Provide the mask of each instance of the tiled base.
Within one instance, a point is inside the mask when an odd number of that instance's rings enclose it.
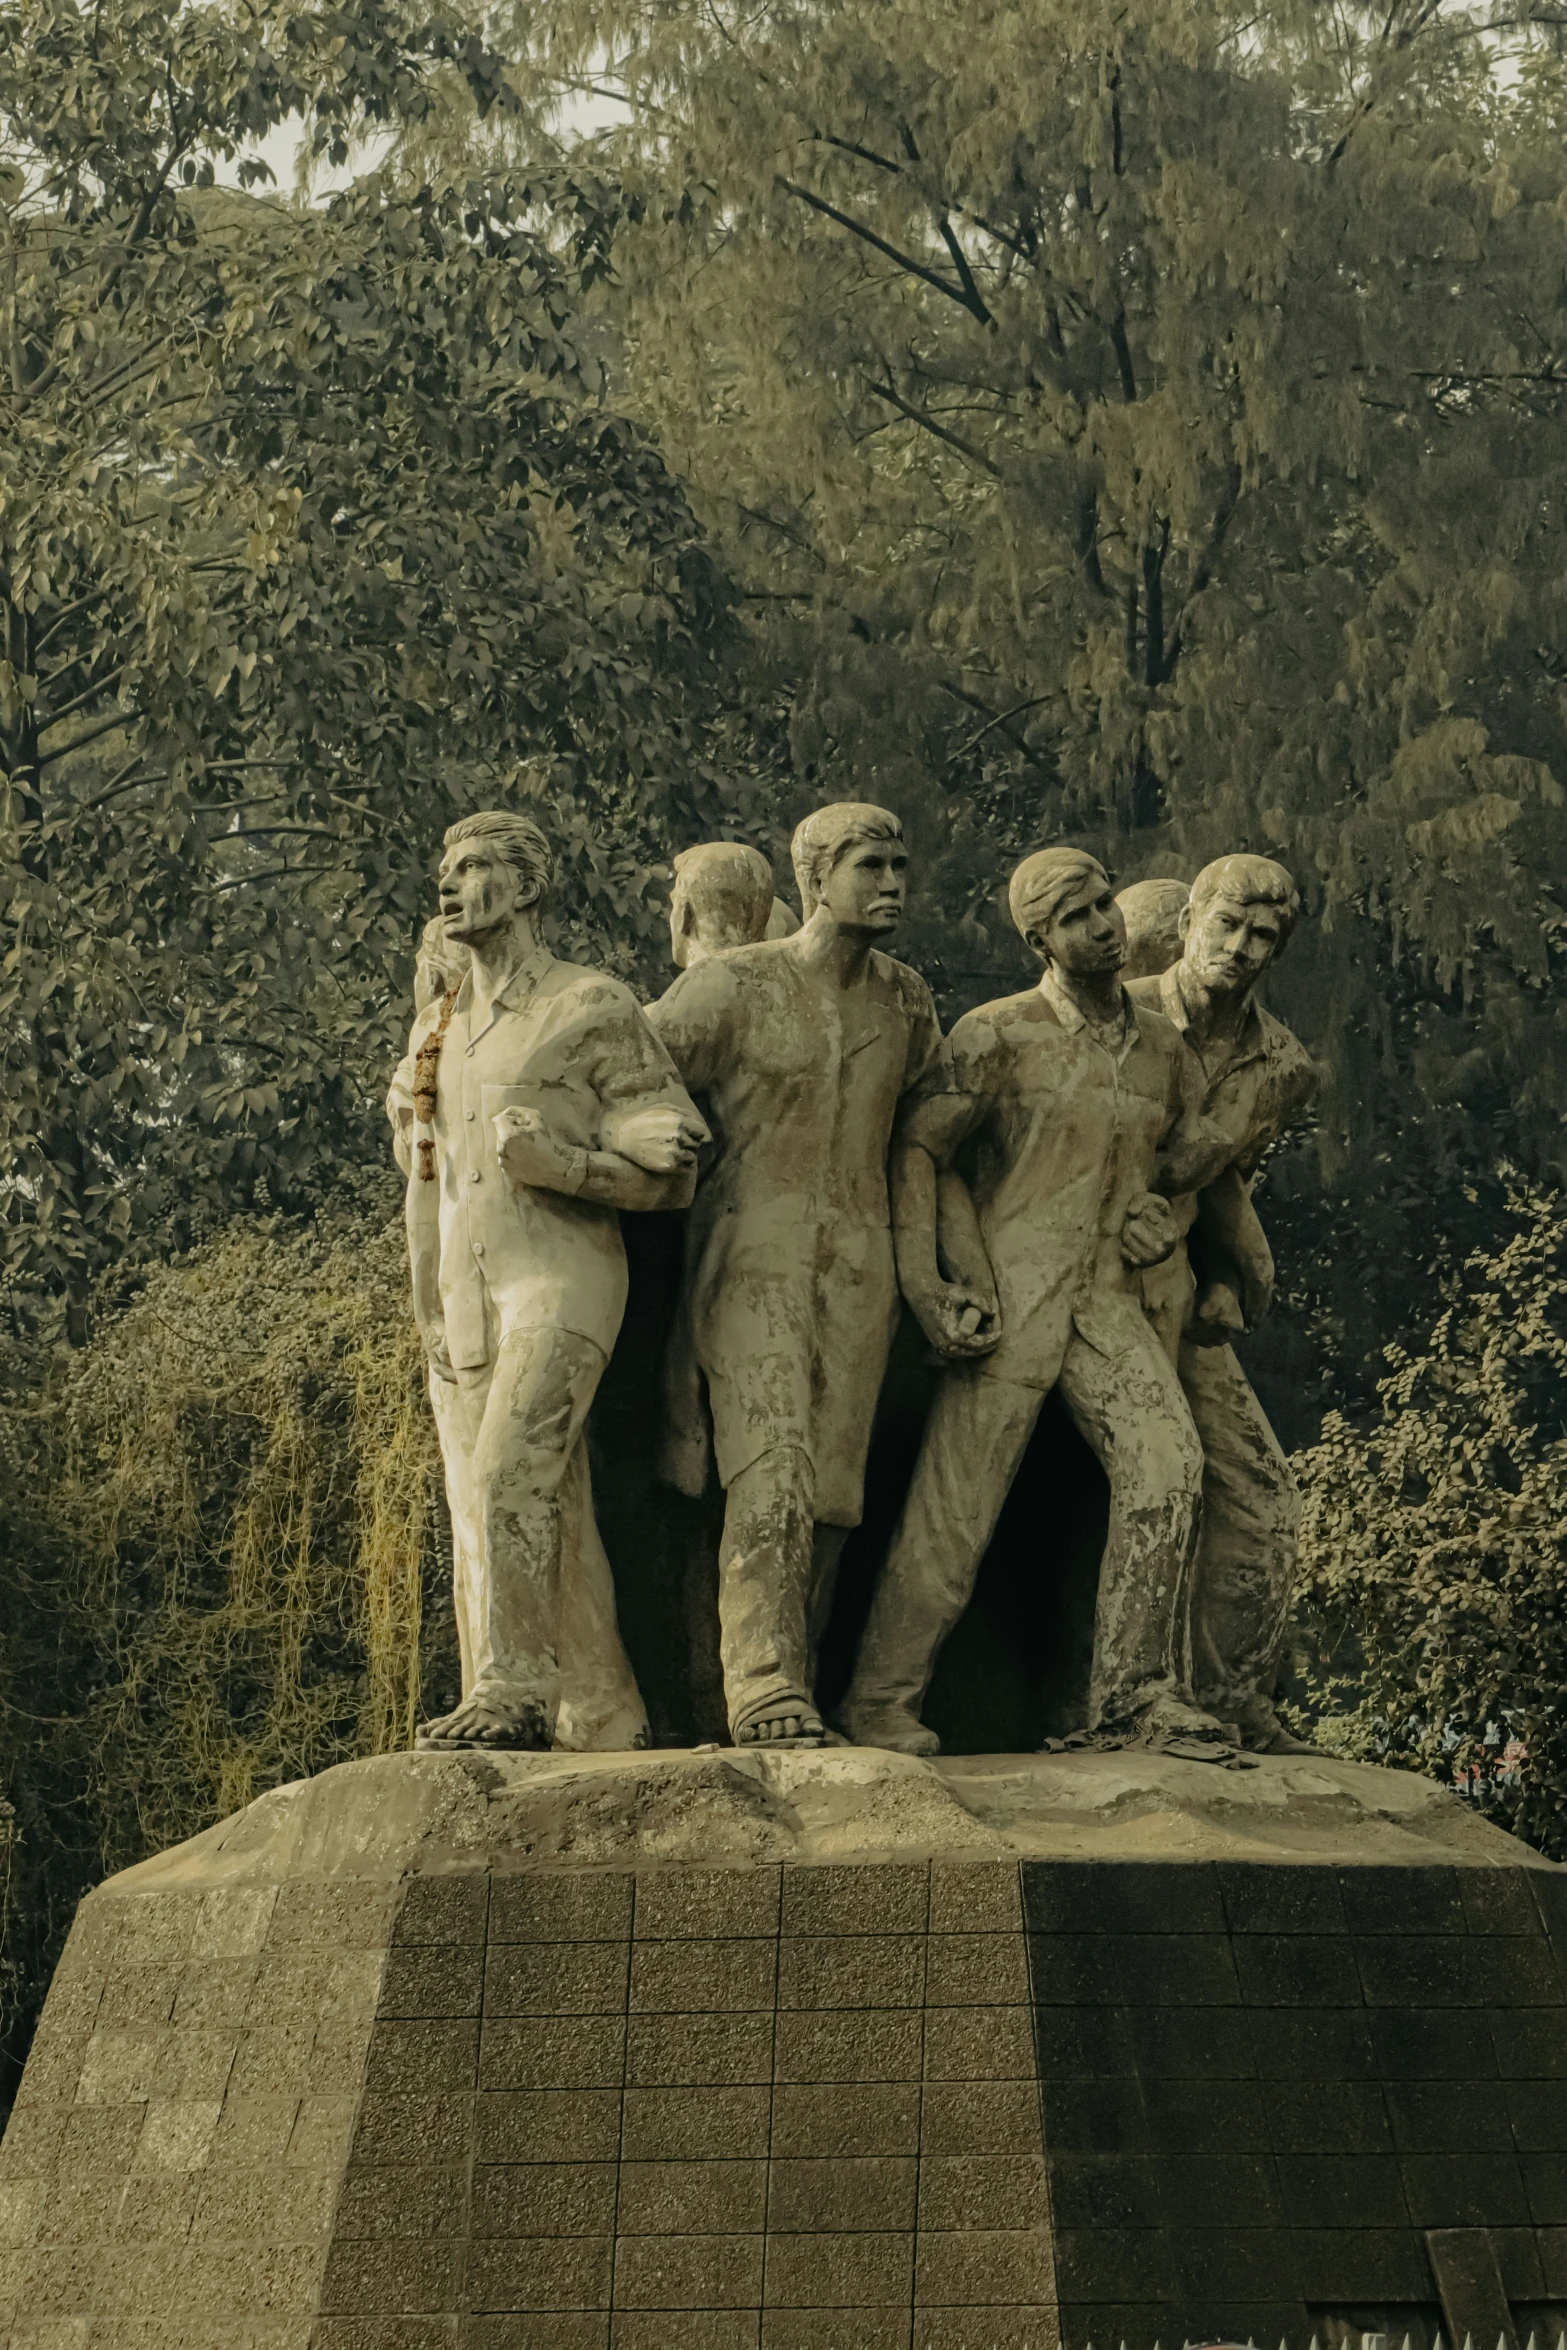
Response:
[[[0,2336],[15,2350],[768,2350],[1056,2350],[1056,2345],[1329,2338],[1352,2319],[1430,2334],[1440,2314],[1426,2231],[1488,2230],[1515,2312],[1567,2310],[1567,1873],[1433,1866],[1339,1869],[1263,1863],[937,1862],[732,1868],[494,1870],[100,1893],[83,1905],[0,2158]]]

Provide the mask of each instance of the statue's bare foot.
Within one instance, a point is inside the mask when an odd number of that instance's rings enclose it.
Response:
[[[475,1691],[447,1715],[422,1725],[415,1740],[416,1751],[548,1751],[551,1741],[546,1709],[535,1700],[512,1700]]]
[[[909,1708],[897,1705],[856,1705],[849,1703],[842,1708],[841,1723],[850,1741],[857,1746],[877,1748],[914,1756],[933,1756],[941,1751],[939,1737],[924,1725]]]
[[[787,1691],[774,1698],[761,1701],[742,1714],[731,1730],[736,1746],[799,1747],[819,1747],[825,1743],[825,1729],[819,1714],[805,1697]]]

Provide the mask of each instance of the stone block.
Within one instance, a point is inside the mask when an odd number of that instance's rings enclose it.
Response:
[[[1368,2227],[1396,2227],[1405,2222],[1403,2175],[1398,2161],[1389,2156],[1361,2156],[1335,2153],[1309,2156],[1282,2155],[1277,2158],[1277,2175],[1286,2218],[1291,2227],[1313,2229]]]
[[[479,2031],[477,2021],[377,2020],[372,2030],[365,2072],[365,2088],[372,2093],[386,2092],[442,2094],[476,2087]]]
[[[631,2015],[625,2025],[624,2079],[628,2088],[764,2085],[773,2075],[775,2019],[771,2011],[733,2015],[711,2014]]]
[[[1232,1934],[1338,1936],[1348,1930],[1338,1872],[1330,1866],[1305,1864],[1273,1865],[1220,1861],[1216,1869],[1227,1926]]]
[[[610,2350],[758,2350],[762,2314],[756,2310],[697,2310],[665,2311],[616,2310],[610,2322]]]
[[[491,2238],[474,2241],[469,2247],[466,2286],[469,2307],[476,2313],[519,2311],[609,2311],[614,2243],[613,2237],[574,2236],[563,2238]]]
[[[1035,2078],[1036,2065],[1033,2020],[1025,2008],[951,2007],[927,2010],[924,2017],[924,2071],[927,2079],[939,2080]]]
[[[620,2150],[626,2160],[685,2160],[705,2158],[717,2146],[733,2158],[761,2157],[768,2152],[770,2092],[764,2087],[683,2087],[628,2089],[624,2092]]]
[[[484,2015],[488,2017],[569,2014],[623,2014],[626,2008],[629,1951],[626,1943],[535,1943],[492,1944],[488,1952],[484,1988]]]
[[[758,2234],[620,2236],[614,2263],[614,2299],[617,2309],[755,2309],[761,2303],[764,2237]]]
[[[259,1960],[253,1954],[196,1957],[188,1961],[176,1978],[170,2020],[181,2029],[236,2027],[246,2019]]]
[[[908,2156],[804,2159],[776,2158],[771,2165],[766,2207],[768,2229],[776,2233],[834,2233],[841,2230],[906,2233],[915,2227],[920,2165]]]
[[[514,1875],[495,1875],[490,1883],[489,1942],[569,1942],[627,1939],[631,1933],[635,1879],[629,1872],[548,1871]]]
[[[889,1864],[870,1872],[860,1865],[787,1867],[782,1872],[781,1930],[785,1936],[876,1935],[924,1935],[927,1930],[930,1894],[929,1865],[906,1866]]]
[[[481,2030],[478,2084],[481,2090],[619,2088],[627,2063],[627,2032],[623,2014],[485,2019]]]
[[[207,2166],[222,2110],[221,2098],[153,2099],[148,2102],[132,2165],[136,2171],[193,2171]]]
[[[333,1880],[308,1880],[285,1883],[278,1892],[267,1935],[269,1949],[295,1942],[315,1948],[385,1950],[391,1938],[391,1926],[403,1899],[400,1884],[370,1878]]]
[[[147,1961],[118,1967],[104,1984],[94,2021],[98,2030],[107,2031],[162,2027],[171,2021],[182,1970],[164,1961]]]
[[[622,2237],[650,2234],[673,2235],[758,2234],[769,2224],[768,2167],[760,2160],[727,2160],[716,2146],[712,2158],[679,2162],[624,2161],[620,2166],[617,2228]]]
[[[1119,1997],[1129,2006],[1166,2007],[1234,2007],[1240,2003],[1240,1988],[1227,1934],[1106,1934],[1105,1946],[1113,1962]]]
[[[925,1940],[916,1935],[852,1935],[846,1929],[833,1935],[784,1936],[778,1945],[778,2005],[780,2009],[913,2008],[924,2004]]]
[[[482,1946],[486,1938],[489,1907],[489,1877],[482,1872],[418,1875],[407,1882],[391,1933],[393,1948],[425,1946]]]
[[[1021,1937],[990,1933],[967,1934],[954,1931],[929,1939],[924,2001],[928,2007],[1000,2007],[1026,2004],[1030,1995],[1026,1951]]]
[[[1178,2232],[1207,2228],[1220,2224],[1240,2229],[1277,2229],[1286,2222],[1275,2162],[1255,2155],[1228,2153],[1156,2157],[1151,2168],[1166,2224]]]
[[[1152,2158],[1132,2150],[1097,2151],[1054,2155],[1051,2166],[1051,2198],[1055,2222],[1064,2229],[1155,2229],[1165,2224],[1165,2210],[1159,2190],[1159,2173]]]
[[[367,2094],[360,2103],[352,2132],[353,2159],[364,2162],[422,2160],[438,2164],[466,2159],[473,2139],[475,2102],[471,2095]]]
[[[778,1950],[777,1940],[743,1939],[704,1940],[687,1938],[635,1944],[632,1956],[629,2001],[631,2013],[773,2012]]]
[[[257,1955],[266,1943],[278,1892],[275,1886],[226,1886],[211,1887],[201,1895],[191,1933],[190,1956],[192,1961]]]
[[[906,2312],[889,2308],[815,2309],[782,2309],[769,2307],[761,2313],[761,2350],[909,2350],[909,2322]]]
[[[1039,2304],[1053,2299],[1055,2281],[1048,2237],[1043,2230],[966,2229],[931,2233],[922,2228],[918,2240],[915,2270],[915,2299],[918,2306],[968,2306],[989,2302],[1001,2305]]]
[[[780,1871],[766,1867],[757,1869],[685,1869],[642,1872],[636,1879],[635,1932],[638,1941],[664,1939],[776,1938],[779,1924]]]
[[[548,2312],[473,2316],[466,2320],[461,2331],[462,2350],[608,2350],[611,2322],[608,2313]]]
[[[1055,2307],[1007,2308],[983,2306],[976,2308],[921,2308],[916,2314],[913,2335],[913,2350],[1059,2350],[1063,2339]],[[1109,2325],[1103,2329],[1105,2341],[1129,2338],[1124,2322],[1119,2329]],[[1156,2338],[1151,2331],[1132,2325],[1130,2339]]]
[[[1018,1863],[1011,1861],[965,1863],[933,1861],[930,1868],[929,1930],[932,1935],[989,1933],[1019,1935],[1023,1921]]]
[[[771,2150],[775,2158],[832,2158],[916,2155],[920,2150],[920,2087],[912,2083],[844,2086],[778,2086],[773,2093]]]
[[[921,2232],[963,2230],[1038,2230],[1048,2223],[1050,2200],[1042,2156],[949,2156],[927,2155],[919,2165],[918,2224]]]
[[[1355,1936],[1423,1937],[1433,1935],[1465,1935],[1467,1926],[1455,1869],[1449,1866],[1371,1865],[1340,1871],[1346,1929]]]
[[[914,2242],[912,2232],[811,2234],[792,2236],[772,2230],[767,2240],[767,2305],[840,2309],[865,2306],[911,2306]]]
[[[611,2091],[519,2091],[480,2094],[474,2105],[474,2154],[479,2162],[580,2161],[615,2160],[620,2151],[621,2121],[619,2093]]]
[[[812,2010],[788,2011],[777,2015],[773,2054],[773,2078],[781,2083],[866,2083],[916,2079],[919,2075],[927,2021],[918,2010],[881,2011],[857,2009],[847,2012]]]
[[[387,1956],[378,2005],[379,2015],[402,2018],[464,2018],[479,2015],[484,1985],[485,1968],[483,1947],[417,1944],[394,1947]]]
[[[351,2168],[342,2181],[332,2221],[334,2237],[344,2239],[435,2236],[453,2239],[464,2233],[467,2219],[468,2181],[464,2170],[456,2166],[438,2167],[412,2162]]]
[[[999,2154],[1037,2155],[1041,2145],[1039,2100],[1032,2082],[926,2083],[923,2092],[921,2153],[937,2155]]]
[[[319,2306],[322,2314],[407,2316],[455,2311],[460,2271],[460,2247],[449,2241],[423,2239],[338,2239],[333,2241],[326,2262]]]
[[[564,2161],[478,2166],[474,2169],[471,2226],[474,2237],[543,2236],[613,2236],[616,2223],[619,2170],[614,2162],[574,2163]]]

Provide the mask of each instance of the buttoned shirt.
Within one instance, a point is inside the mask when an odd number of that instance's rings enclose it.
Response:
[[[690,1113],[690,1100],[631,992],[608,975],[556,960],[540,949],[525,959],[482,1014],[474,1014],[472,974],[464,978],[443,1037],[438,1065],[434,1127],[436,1180],[409,1182],[409,1231],[417,1302],[421,1287],[421,1248],[439,1250],[434,1282],[453,1367],[474,1368],[493,1361],[501,1337],[510,1327],[549,1326],[579,1333],[609,1353],[619,1329],[626,1296],[626,1263],[617,1214],[612,1207],[514,1181],[502,1168],[493,1120],[508,1107],[535,1110],[558,1141],[585,1152],[612,1148],[617,1119],[657,1106]],[[392,1105],[411,1097],[412,1067],[422,1043],[440,1022],[439,1003],[415,1022],[408,1059],[392,1085]]]
[[[1163,1153],[1196,1154],[1202,1149],[1198,1069],[1166,1017],[1122,994],[1120,1026],[1107,1031],[1089,1023],[1051,971],[1036,989],[976,1009],[959,1020],[903,1115],[900,1132],[943,1168],[956,1165],[968,1180],[998,1290],[1004,1337],[989,1365],[998,1376],[1053,1386],[1073,1330],[1103,1353],[1116,1354],[1142,1341],[1140,1292],[1120,1250],[1128,1207],[1154,1185]]]

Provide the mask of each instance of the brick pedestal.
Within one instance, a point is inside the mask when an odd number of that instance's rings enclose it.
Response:
[[[0,2156],[0,2337],[16,2350],[788,2350],[1037,2350],[1222,2338],[1298,2344],[1376,2327],[1429,2339],[1442,2315],[1431,2233],[1485,2252],[1522,2336],[1567,2316],[1567,1872],[1425,1860],[1401,1866],[996,1857],[655,1866],[575,1865],[424,1837],[420,1868],[370,1823],[357,1851],[198,1840],[172,1870],[110,1882],[82,1906]]]

